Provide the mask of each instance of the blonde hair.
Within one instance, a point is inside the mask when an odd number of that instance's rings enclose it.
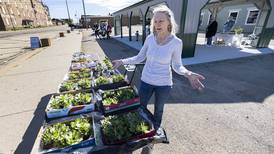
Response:
[[[164,13],[167,17],[167,18],[170,23],[170,28],[168,28],[168,31],[172,34],[176,34],[177,30],[177,26],[178,27],[175,20],[173,12],[165,5],[161,5],[157,6],[157,7],[153,9],[153,16],[151,20],[151,23],[150,28],[155,35],[156,33],[156,31],[154,25],[154,15],[157,13]]]

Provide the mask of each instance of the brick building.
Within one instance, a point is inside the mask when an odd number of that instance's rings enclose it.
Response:
[[[33,26],[46,26],[51,25],[50,16],[48,7],[44,4],[43,4],[41,0],[0,0],[0,30],[7,30],[15,28]]]

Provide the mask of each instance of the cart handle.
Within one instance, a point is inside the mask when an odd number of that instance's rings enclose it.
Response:
[[[133,72],[132,76],[131,76],[129,84],[131,84],[134,76],[135,76],[135,73],[137,69],[137,67],[145,65],[144,63],[140,63],[138,64],[128,64],[124,65],[124,67],[126,70],[124,74],[124,77],[127,73],[128,72]]]

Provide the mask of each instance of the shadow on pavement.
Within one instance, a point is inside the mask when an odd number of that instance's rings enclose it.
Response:
[[[185,104],[191,103],[202,104],[238,103],[243,103],[254,102],[261,103],[268,97],[274,93],[273,84],[274,86],[274,73],[273,69],[274,63],[274,54],[266,54],[257,56],[241,58],[232,60],[226,60],[218,62],[214,62],[189,66],[186,67],[192,71],[201,74],[207,78],[203,82],[206,87],[202,93],[192,89],[187,79],[173,72],[173,81],[174,83],[171,95],[167,103],[172,104],[184,103]],[[98,43],[107,56],[112,60],[130,57],[138,54],[138,51],[113,39],[108,40],[97,40]],[[133,82],[138,88],[139,85],[142,68],[140,68],[136,73]]]
[[[112,60],[118,59],[125,58],[139,54],[137,50],[119,42],[119,41],[116,40],[111,38],[112,39],[96,39],[96,40],[106,55],[107,56]]]
[[[31,121],[22,139],[21,143],[20,143],[15,151],[15,154],[24,154],[31,153],[32,149],[39,131],[43,123],[45,116],[45,110],[48,102],[52,94],[48,94],[48,95],[42,97],[34,113],[33,119]]]
[[[272,85],[274,85],[274,72],[272,71],[274,64],[273,57],[274,59],[274,54],[267,54],[258,56],[228,60],[218,62],[214,62],[203,64],[188,66],[188,69],[201,74],[205,76],[207,80],[203,81],[205,88],[203,92],[198,92],[192,89],[186,78],[173,73],[173,77],[174,85],[172,91],[171,96],[168,103],[193,103],[200,104],[204,103],[208,104],[231,103],[248,103],[250,102],[263,103],[265,99],[274,94],[274,89]]]

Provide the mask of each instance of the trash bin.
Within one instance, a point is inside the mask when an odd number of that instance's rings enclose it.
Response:
[[[40,48],[40,46],[41,46],[39,37],[30,37],[31,50],[32,49]]]
[[[64,32],[60,32],[59,35],[60,37],[64,37]]]
[[[41,41],[41,47],[51,46],[51,40],[48,38],[42,38]]]

